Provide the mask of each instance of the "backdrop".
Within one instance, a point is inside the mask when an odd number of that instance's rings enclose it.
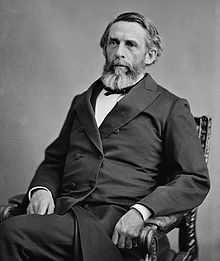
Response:
[[[164,54],[159,61],[150,70],[153,77],[161,84],[178,95],[189,100],[194,115],[209,114],[213,119],[211,150],[209,164],[212,188],[210,193],[204,203],[199,209],[198,228],[198,236],[200,244],[200,261],[219,261],[220,251],[220,208],[219,204],[220,200],[220,165],[219,161],[220,149],[220,142],[218,132],[220,125],[220,120],[217,115],[220,108],[220,90],[219,86],[220,78],[217,72],[220,62],[220,36],[219,32],[220,20],[220,1],[209,0],[103,0],[0,0],[0,203],[5,203],[8,197],[25,191],[36,169],[43,157],[44,149],[58,134],[74,95],[87,89],[90,84],[100,76],[104,61],[101,49],[99,47],[99,40],[108,22],[122,12],[131,11],[138,11],[155,21],[165,41],[165,49]],[[174,232],[171,236],[173,242],[175,237]]]

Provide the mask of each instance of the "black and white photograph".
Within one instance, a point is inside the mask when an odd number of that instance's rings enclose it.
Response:
[[[215,0],[14,0],[0,0],[0,261],[216,261],[220,260],[220,134],[220,74],[220,2]]]

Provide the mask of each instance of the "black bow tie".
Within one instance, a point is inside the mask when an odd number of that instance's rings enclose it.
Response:
[[[106,92],[103,94],[107,96],[113,94],[127,94],[134,86],[127,87],[122,89],[112,89],[109,87],[104,86],[103,88]]]

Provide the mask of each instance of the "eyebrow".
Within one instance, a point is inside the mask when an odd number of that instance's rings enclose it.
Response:
[[[128,40],[127,38],[126,43],[131,43],[135,46],[139,46],[139,43],[137,41],[129,39]]]
[[[140,46],[139,45],[138,41],[137,41],[133,39],[126,39],[125,42],[130,42],[136,46]],[[110,41],[114,41],[118,43],[120,40],[118,38],[114,37],[110,37],[109,40]]]
[[[110,36],[109,41],[114,41],[119,42],[119,39],[117,38],[111,37]]]

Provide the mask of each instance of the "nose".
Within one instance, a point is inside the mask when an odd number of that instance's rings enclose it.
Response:
[[[116,57],[119,58],[125,58],[125,49],[123,45],[121,44],[120,43],[117,47],[115,54]]]

